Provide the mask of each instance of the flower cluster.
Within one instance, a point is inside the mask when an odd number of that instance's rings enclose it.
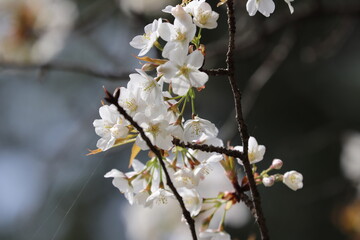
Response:
[[[236,159],[217,152],[207,152],[175,145],[173,140],[177,139],[184,143],[208,145],[223,148],[223,141],[218,138],[218,129],[213,123],[197,115],[195,109],[195,100],[197,91],[202,91],[209,78],[201,69],[204,62],[205,48],[201,41],[201,33],[203,29],[213,29],[217,27],[218,15],[205,0],[185,1],[180,5],[166,7],[163,11],[169,14],[174,18],[173,22],[163,19],[157,19],[144,27],[144,34],[134,37],[130,43],[132,47],[139,49],[138,59],[146,62],[141,69],[136,69],[136,73],[130,74],[127,86],[119,89],[118,105],[140,126],[144,134],[164,156],[160,159],[150,151],[149,158],[144,164],[135,158],[140,150],[149,150],[148,144],[141,136],[139,130],[119,113],[115,105],[102,105],[99,111],[101,118],[94,121],[95,132],[101,137],[97,143],[98,150],[94,150],[93,154],[127,143],[134,143],[130,160],[133,171],[125,173],[115,169],[107,173],[104,177],[113,179],[113,184],[126,197],[130,204],[136,204],[151,208],[155,204],[166,204],[170,199],[175,198],[174,194],[168,186],[165,170],[169,173],[170,179],[183,200],[186,208],[192,217],[203,216],[200,238],[223,239],[230,239],[230,235],[224,231],[225,213],[238,201],[235,193],[226,191],[220,193],[216,196],[208,196],[199,192],[199,185],[215,167],[222,166],[227,177],[232,181],[238,181]],[[248,147],[248,159],[252,165],[256,183],[263,184],[267,187],[272,186],[275,181],[281,181],[293,190],[302,189],[302,174],[292,171],[283,174],[269,175],[269,171],[282,168],[282,160],[275,159],[270,167],[258,174],[255,164],[264,159],[265,147],[258,144],[254,137],[250,137]],[[223,209],[224,215],[215,229],[209,227],[214,215],[219,209]],[[163,59],[156,59],[145,56],[154,47],[161,51]],[[185,111],[191,105],[192,118],[186,120]],[[240,153],[244,153],[242,146],[229,147]],[[245,190],[248,182],[243,178],[242,185]],[[166,169],[161,168],[161,161],[165,163]],[[242,165],[241,159],[237,159],[238,163]]]

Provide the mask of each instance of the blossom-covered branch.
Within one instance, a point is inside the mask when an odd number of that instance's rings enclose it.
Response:
[[[105,100],[111,104],[115,105],[119,113],[128,121],[132,124],[139,133],[150,149],[157,157],[165,174],[166,178],[167,184],[174,194],[181,207],[183,215],[188,223],[192,236],[193,240],[197,240],[197,236],[195,228],[195,223],[188,210],[186,209],[185,204],[182,198],[173,184],[167,169],[163,160],[163,157],[159,149],[154,146],[151,141],[146,135],[144,131],[140,125],[126,112],[124,108],[120,106],[118,102],[120,94],[120,90],[117,90],[114,94],[114,96],[105,89],[106,96]]]
[[[202,221],[199,237],[206,238],[228,240],[230,236],[225,229],[226,214],[233,205],[241,201],[247,205],[257,220],[263,239],[269,239],[256,186],[260,184],[270,188],[277,181],[281,181],[293,190],[302,189],[302,175],[295,171],[279,174],[270,175],[270,171],[281,169],[282,161],[276,158],[268,168],[259,173],[255,164],[263,160],[266,146],[258,144],[257,140],[248,134],[242,113],[240,92],[236,84],[234,63],[235,23],[233,1],[227,0],[229,32],[230,37],[226,63],[227,69],[203,69],[206,48],[202,43],[202,29],[213,29],[217,27],[218,14],[203,0],[193,0],[174,6],[167,6],[163,11],[175,17],[173,23],[160,18],[145,26],[144,33],[133,38],[130,45],[139,50],[138,59],[147,62],[137,72],[129,75],[130,80],[126,87],[119,88],[113,96],[107,92],[107,101],[111,104],[100,106],[99,113],[101,118],[94,121],[95,132],[101,137],[97,143],[98,149],[91,151],[91,155],[128,143],[133,143],[129,165],[133,167],[134,171],[123,173],[115,168],[105,174],[105,178],[113,178],[113,185],[121,191],[131,204],[137,204],[152,208],[154,203],[166,204],[168,200],[175,197],[179,202],[190,227],[193,238],[197,238],[193,219],[199,215],[205,215]],[[210,121],[202,118],[197,114],[195,101],[197,92],[204,89],[210,75],[227,75],[233,91],[237,113],[237,120],[242,139],[243,145],[225,148],[222,140],[218,138],[218,128]],[[230,181],[235,191],[221,190],[215,197],[200,193],[200,182],[205,180],[214,168],[222,169],[224,177]],[[135,158],[141,150],[150,150],[148,155],[150,159],[144,164]],[[163,58],[156,59],[145,56],[154,46],[159,50]],[[238,166],[244,166],[246,174],[239,185]],[[186,107],[191,107],[191,119],[186,119],[185,113]],[[219,210],[223,212],[221,220],[214,217]],[[218,228],[209,228],[214,222],[218,224]],[[245,192],[251,190],[252,200]]]

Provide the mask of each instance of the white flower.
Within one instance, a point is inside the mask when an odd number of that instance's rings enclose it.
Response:
[[[135,194],[134,199],[134,203],[139,204],[137,205],[142,205],[142,206],[151,208],[153,203],[152,201],[147,202],[147,200],[150,195],[148,191],[147,190],[143,190],[139,192],[140,193]]]
[[[262,160],[266,150],[265,146],[261,145],[259,145],[254,137],[250,137],[248,141],[248,157],[250,164],[254,164],[261,161]],[[234,149],[242,152],[243,151],[243,147],[239,146],[236,146]],[[238,160],[239,164],[243,164],[241,160],[239,158]]]
[[[169,191],[161,188],[159,188],[151,194],[146,200],[147,204],[151,205],[155,202],[157,204],[167,204],[168,200],[168,198],[174,198],[174,194]]]
[[[154,111],[149,117],[142,113],[137,113],[133,119],[141,126],[145,133],[145,135],[151,140],[152,144],[162,149],[167,150],[172,147],[172,137],[168,129],[169,127],[169,123],[167,119],[164,119],[164,115],[162,115]],[[146,143],[139,134],[136,140],[136,144],[143,150],[149,149]]]
[[[176,50],[172,51],[169,58],[171,60],[164,64],[160,65],[157,69],[160,74],[163,74],[164,81],[171,84],[174,93],[180,96],[184,95],[188,92],[191,87],[202,87],[208,80],[208,76],[206,73],[199,71],[204,61],[204,57],[198,49],[187,56],[187,51],[183,51],[180,49]]]
[[[113,178],[112,184],[117,188],[118,188],[121,193],[123,193],[128,200],[131,205],[132,205],[134,201],[133,196],[133,189],[127,178],[125,174],[124,174],[120,171],[116,169],[113,169],[104,175],[105,178]]]
[[[254,16],[256,13],[258,11],[264,15],[264,16],[269,17],[271,13],[273,13],[275,9],[275,5],[273,1],[274,0],[248,0],[247,4],[246,5],[247,10],[250,16]]]
[[[0,0],[0,58],[7,61],[22,62],[30,62],[43,63],[47,62],[57,54],[64,46],[65,40],[70,31],[76,17],[77,13],[75,5],[71,1],[63,0]]]
[[[283,183],[289,187],[291,189],[295,191],[299,189],[303,188],[303,178],[302,174],[297,172],[298,171],[288,171],[290,172],[286,172],[283,177]]]
[[[134,37],[130,43],[131,46],[137,49],[141,49],[140,53],[137,55],[141,56],[145,55],[152,47],[158,38],[159,36],[158,29],[162,22],[162,21],[161,17],[159,20],[154,19],[153,23],[146,25],[144,29],[144,35],[139,35]]]
[[[214,124],[209,121],[201,118],[197,116],[193,119],[185,121],[184,128],[184,135],[183,140],[187,142],[195,142],[200,141],[204,142],[207,139],[216,137],[218,133],[218,130]]]
[[[162,23],[159,28],[159,33],[161,38],[168,42],[165,44],[162,54],[163,57],[168,58],[171,52],[176,49],[180,49],[187,52],[188,50],[188,44],[191,42],[195,35],[196,27],[192,20],[191,16],[187,13],[184,10],[179,4],[175,7],[171,8],[171,11],[175,18],[174,24],[166,23]]]
[[[123,107],[130,116],[134,116],[137,112],[144,112],[147,106],[147,102],[146,102],[142,99],[140,94],[139,91],[139,86],[135,84],[129,85],[130,81],[127,88],[121,87],[120,90],[120,96],[118,101],[119,105]]]
[[[163,102],[163,97],[161,89],[161,85],[152,77],[150,76],[140,69],[135,70],[139,73],[129,74],[130,80],[127,86],[128,89],[132,89],[134,90],[134,94],[139,94],[142,99],[143,100],[149,104],[155,105]]]
[[[102,119],[96,119],[93,123],[94,128],[95,126],[95,131],[97,135],[98,135],[102,138],[97,141],[97,147],[105,151],[112,147],[117,139],[121,138],[125,138],[128,134],[129,130],[126,126],[128,125],[126,120],[118,113],[117,108],[113,105],[107,106],[109,105],[105,105],[99,108],[99,113]]]
[[[275,181],[275,177],[273,176],[268,176],[270,177],[265,177],[262,179],[262,183],[263,183],[265,187],[270,187],[274,185]]]
[[[199,182],[199,178],[196,177],[191,169],[187,168],[183,168],[174,173],[174,185],[177,187],[193,188],[197,186]]]
[[[210,240],[231,240],[231,238],[229,234],[223,231],[220,231],[212,229],[208,229],[200,233],[199,236],[201,238],[210,238]]]
[[[178,191],[181,196],[182,197],[186,208],[190,213],[192,217],[198,215],[202,207],[202,199],[199,194],[195,189],[181,188],[179,188]]]
[[[284,1],[288,4],[290,11],[290,13],[293,14],[294,10],[293,5],[292,7],[291,2],[295,1],[293,0],[286,0]]]
[[[200,161],[200,164],[195,167],[194,172],[195,176],[203,181],[207,175],[212,171],[214,165],[223,159],[223,158],[222,154],[211,152],[206,152],[198,150],[195,150],[189,149],[189,153],[193,156],[199,161]],[[203,144],[211,145],[213,146],[222,147],[223,143],[221,139],[213,137],[214,138],[208,138],[204,141],[199,141]]]
[[[219,14],[213,11],[212,11],[211,7],[207,2],[203,1],[191,1],[185,8],[186,11],[193,15],[193,20],[196,25],[201,28],[212,29],[216,28],[217,26],[217,22],[219,15]]]

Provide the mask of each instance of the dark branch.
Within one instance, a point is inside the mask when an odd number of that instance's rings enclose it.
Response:
[[[88,75],[114,81],[117,80],[128,79],[128,73],[115,73],[102,71],[89,66],[78,65],[74,64],[56,62],[44,64],[30,64],[32,63],[26,64],[16,63],[4,62],[0,62],[0,68],[3,69],[27,70],[39,70],[43,72],[50,71],[61,71],[77,73]]]
[[[182,142],[178,139],[174,138],[172,142],[173,142],[174,145],[179,146],[185,148],[190,148],[196,150],[200,150],[206,152],[214,152],[224,154],[228,156],[229,156],[242,159],[244,157],[243,156],[242,152],[235,150],[227,149],[223,147],[218,147],[210,145],[204,144],[198,144],[186,143]]]
[[[207,73],[209,75],[218,76],[222,76],[226,75],[224,76],[228,75],[228,71],[227,69],[219,68],[217,69],[199,69],[203,72]]]
[[[181,207],[183,215],[187,222],[189,226],[192,236],[193,240],[197,240],[197,237],[195,227],[195,222],[186,208],[183,200],[172,182],[169,174],[167,170],[161,153],[158,148],[157,148],[152,144],[150,139],[146,135],[143,129],[133,119],[118,103],[118,99],[120,95],[120,90],[117,90],[114,95],[110,94],[105,88],[106,97],[105,100],[109,103],[115,105],[120,114],[124,116],[124,118],[130,122],[135,128],[139,133],[142,138],[150,149],[158,158],[166,177],[167,184],[174,194]]]
[[[248,143],[249,135],[246,124],[242,115],[241,94],[236,82],[235,77],[234,57],[236,25],[234,9],[233,0],[227,0],[227,7],[229,34],[229,40],[227,56],[226,60],[227,66],[229,73],[228,77],[231,87],[234,98],[235,107],[236,111],[236,118],[238,125],[238,129],[241,136],[244,154],[242,161],[244,166],[247,177],[248,177],[250,190],[253,198],[253,204],[255,211],[255,217],[257,222],[260,229],[262,239],[266,240],[270,239],[264,216],[262,210],[261,205],[261,201],[259,193],[256,186],[250,163],[248,157]]]
[[[243,156],[242,152],[236,150],[232,150],[221,147],[211,146],[213,145],[199,144],[185,143],[180,141],[179,139],[174,138],[172,142],[173,142],[174,145],[179,146],[185,148],[190,148],[196,150],[200,150],[206,152],[214,152],[224,154],[228,156],[229,156],[242,159],[244,157]],[[237,179],[236,181],[232,181],[233,186],[235,190],[236,197],[238,202],[240,201],[244,202],[246,206],[250,209],[250,210],[255,216],[254,206],[251,200],[244,192],[249,191],[249,189],[248,185],[243,186],[241,187],[238,182]]]

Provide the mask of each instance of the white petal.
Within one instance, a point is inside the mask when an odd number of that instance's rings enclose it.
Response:
[[[198,50],[196,50],[187,56],[186,62],[190,65],[198,69],[203,65],[204,57],[202,53]]]
[[[248,0],[247,5],[246,3],[246,8],[250,16],[254,16],[256,13],[258,9],[256,8],[258,8],[256,2],[256,0]]]
[[[116,169],[112,169],[112,170],[105,174],[104,176],[105,178],[109,178],[113,177],[111,178],[121,177],[125,177],[125,175],[120,171]]]
[[[186,94],[189,91],[190,87],[190,83],[185,78],[181,78],[177,81],[173,81],[172,84],[172,88],[174,93],[180,96],[182,96]]]
[[[195,72],[190,72],[189,77],[189,81],[190,79],[191,86],[196,87],[200,87],[204,86],[206,82],[207,82],[209,77],[208,76],[206,73],[198,71],[193,71]]]
[[[258,11],[262,13],[264,16],[269,17],[271,13],[273,13],[275,9],[275,5],[273,1],[274,0],[260,0],[259,4]]]
[[[171,36],[171,35],[176,34],[174,27],[172,24],[168,23],[164,22],[166,23],[161,23],[158,30],[160,37],[166,41],[169,41]]]

